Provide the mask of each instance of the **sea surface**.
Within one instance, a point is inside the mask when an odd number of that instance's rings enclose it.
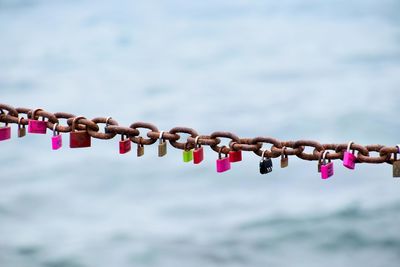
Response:
[[[111,116],[124,126],[137,121],[153,122],[161,130],[168,130],[176,126],[192,127],[205,135],[217,130],[231,131],[242,137],[272,136],[282,140],[312,139],[325,143],[341,143],[353,140],[359,144],[400,144],[400,2],[395,0],[318,1],[314,0],[250,1],[177,1],[5,0],[0,0],[0,101],[17,107],[42,108],[52,112],[63,111],[90,118]],[[254,153],[244,153],[244,161],[234,164],[231,171],[221,174],[215,172],[216,153],[206,147],[205,162],[198,166],[183,163],[181,152],[169,147],[167,157],[157,158],[157,146],[145,147],[145,157],[137,159],[134,152],[124,155],[118,155],[118,137],[108,141],[93,140],[92,149],[68,149],[68,136],[63,134],[64,146],[60,151],[51,151],[50,132],[45,136],[32,134],[18,140],[14,125],[13,139],[0,143],[0,267],[81,267],[136,266],[140,267],[287,266],[356,266],[397,267],[400,263],[400,180],[393,179],[391,165],[358,165],[354,171],[346,170],[337,160],[333,179],[322,181],[316,170],[316,163],[290,158],[288,169],[280,169],[278,159],[271,174],[263,176],[258,173],[259,158]]]

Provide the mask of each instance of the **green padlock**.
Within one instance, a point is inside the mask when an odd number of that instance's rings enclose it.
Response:
[[[193,160],[193,149],[189,149],[191,150],[184,150],[183,153],[183,162],[189,162]]]

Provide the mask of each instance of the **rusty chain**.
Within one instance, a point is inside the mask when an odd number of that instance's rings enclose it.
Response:
[[[251,151],[260,157],[264,154],[265,157],[272,158],[294,156],[307,161],[319,161],[324,151],[329,151],[325,158],[329,160],[342,160],[347,149],[348,144],[322,144],[316,141],[309,140],[287,141],[282,141],[269,137],[241,138],[230,132],[217,131],[207,135],[200,135],[195,129],[184,127],[175,127],[168,131],[162,131],[162,139],[167,141],[174,147],[182,150],[195,147],[197,137],[197,144],[207,146],[218,153],[222,153],[227,154],[231,151]],[[155,125],[145,122],[137,122],[133,123],[128,127],[120,126],[117,121],[109,117],[98,117],[90,120],[82,117],[77,120],[76,130],[85,130],[91,137],[99,139],[111,139],[118,135],[123,135],[139,146],[152,145],[159,139],[161,131]],[[41,109],[15,108],[9,105],[0,103],[0,122],[22,125],[28,125],[28,119],[34,119],[41,116],[46,121],[48,129],[57,131],[61,133],[67,133],[72,131],[72,126],[73,120],[78,117],[73,114],[62,112],[52,113]],[[385,163],[392,164],[396,159],[399,149],[395,146],[391,147],[380,145],[369,145],[365,146],[353,143],[351,146],[351,151],[357,151],[356,158],[356,163],[369,163],[376,164]],[[228,146],[220,146],[221,138],[225,138],[230,140]],[[99,124],[105,124],[105,131],[101,133]],[[305,153],[307,148],[312,148],[312,153]],[[183,134],[189,135],[184,141],[181,135]],[[144,129],[148,131],[145,136],[140,129]],[[62,125],[60,120],[66,120],[66,124]],[[271,147],[262,149],[264,145]],[[373,153],[377,154],[375,156],[371,155]]]

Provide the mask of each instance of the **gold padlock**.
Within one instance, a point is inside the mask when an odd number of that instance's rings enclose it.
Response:
[[[164,131],[161,131],[159,137],[158,154],[159,157],[162,157],[166,155],[167,153],[167,144],[163,138]]]
[[[289,159],[287,154],[286,156],[285,150],[286,152],[286,147],[284,147],[282,148],[281,161],[281,168],[285,168],[288,167]]]
[[[25,118],[21,117],[18,120],[18,137],[21,138],[25,136],[26,134],[26,128],[24,124],[22,124],[22,120]]]
[[[393,171],[393,177],[395,178],[399,178],[400,176],[400,160],[397,160],[397,154],[400,153],[400,144],[396,146],[398,150],[397,153],[394,153]]]
[[[137,157],[140,157],[144,155],[144,147],[142,143],[142,139],[144,138],[140,137],[139,136],[139,140],[137,144]]]

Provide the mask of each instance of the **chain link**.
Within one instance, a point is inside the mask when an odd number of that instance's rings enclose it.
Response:
[[[235,134],[230,132],[218,131],[214,132],[209,135],[200,135],[196,130],[186,127],[175,127],[168,131],[163,131],[162,139],[166,140],[174,147],[182,150],[195,147],[196,136],[198,139],[198,144],[208,146],[217,153],[220,152],[227,154],[231,151],[251,151],[260,157],[264,154],[267,158],[277,158],[284,154],[286,156],[296,156],[301,159],[311,161],[319,161],[324,151],[330,151],[326,158],[330,160],[343,160],[344,153],[347,149],[348,144],[322,144],[316,141],[310,140],[284,141],[269,137],[241,138]],[[145,122],[137,122],[133,123],[128,127],[119,126],[117,121],[109,117],[99,117],[92,119],[87,119],[80,116],[74,129],[84,131],[94,138],[107,140],[113,138],[117,135],[123,135],[129,138],[134,143],[141,145],[152,145],[159,139],[161,131],[155,125]],[[24,125],[28,125],[28,119],[36,119],[41,117],[46,121],[48,129],[53,130],[54,125],[57,123],[55,130],[61,133],[67,133],[72,131],[72,123],[74,118],[79,117],[73,114],[62,112],[51,113],[42,109],[16,108],[9,105],[0,103],[0,112],[1,110],[0,122]],[[393,164],[396,154],[399,152],[396,146],[391,147],[380,145],[370,145],[364,146],[353,143],[350,150],[356,152],[357,163],[366,163],[377,164],[384,163]],[[226,138],[231,140],[227,146],[220,146],[221,138]],[[139,129],[145,129],[150,130],[146,133],[147,138],[143,137]],[[105,124],[104,132],[100,132],[99,124]],[[184,141],[180,134],[185,134],[189,135]],[[312,153],[305,153],[306,148],[313,149]],[[60,120],[66,120],[66,125],[61,125]],[[271,148],[261,149],[265,145]],[[371,152],[378,155],[373,156]]]

